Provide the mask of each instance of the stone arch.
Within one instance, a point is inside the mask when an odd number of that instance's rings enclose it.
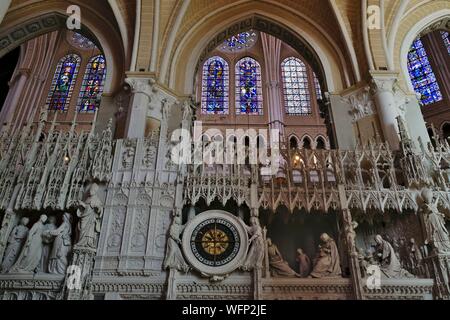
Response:
[[[396,37],[395,52],[394,56],[395,64],[401,71],[400,82],[404,87],[404,88],[413,93],[414,91],[408,72],[407,63],[407,55],[412,43],[419,35],[438,29],[450,30],[450,10],[448,7],[444,7],[440,10],[436,10],[436,7],[425,5],[417,9],[421,12],[418,12],[414,15],[411,14],[402,24]],[[418,19],[417,15],[421,16]]]
[[[59,2],[50,5],[44,1],[34,5],[31,11],[29,6],[8,12],[3,22],[0,34],[0,57],[26,42],[47,33],[67,28],[66,23],[67,17],[66,15],[67,3]],[[106,17],[99,17],[93,9],[83,8],[82,25],[81,29],[76,31],[92,40],[104,54],[107,62],[108,70],[104,88],[104,94],[111,94],[119,90],[121,86],[126,63],[124,56],[124,50],[120,34],[116,30],[115,24],[110,22]]]
[[[291,46],[300,53],[316,72],[325,91],[334,91],[339,90],[353,83],[355,78],[344,57],[345,53],[321,30],[310,23],[302,20],[296,19],[294,14],[285,9],[277,8],[276,13],[267,8],[263,9],[258,4],[254,4],[257,8],[250,14],[243,11],[225,14],[227,10],[213,13],[214,21],[200,21],[184,35],[176,45],[173,53],[167,53],[167,59],[162,61],[160,76],[161,82],[168,83],[169,87],[177,92],[191,95],[194,91],[195,78],[198,68],[212,50],[222,41],[233,34],[251,29],[265,32],[279,38]],[[234,11],[239,7],[233,7]],[[300,24],[306,24],[303,28]]]

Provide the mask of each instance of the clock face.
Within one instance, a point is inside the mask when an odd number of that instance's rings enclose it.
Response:
[[[227,212],[219,210],[211,210],[202,213],[194,217],[187,223],[182,236],[182,246],[185,257],[188,263],[195,269],[199,271],[204,275],[226,275],[239,268],[245,260],[248,248],[248,234],[241,220]]]
[[[224,266],[234,259],[239,251],[240,247],[240,236],[235,226],[226,219],[218,218],[213,218],[205,220],[194,229],[191,236],[190,244],[192,252],[197,260],[206,266],[215,267]]]

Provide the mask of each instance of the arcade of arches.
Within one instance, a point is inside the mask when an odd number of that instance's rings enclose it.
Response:
[[[81,11],[80,29],[67,29],[67,0],[37,1],[13,0],[0,4],[0,300],[104,299],[109,300],[155,299],[428,299],[450,299],[450,2],[446,0],[423,1],[283,0],[244,1],[170,0],[71,0]],[[79,270],[80,286],[68,286],[68,270]],[[375,270],[382,284],[374,289],[367,280]],[[374,6],[379,9],[379,27],[370,26]]]

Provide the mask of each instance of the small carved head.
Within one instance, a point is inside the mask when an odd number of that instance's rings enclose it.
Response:
[[[97,194],[99,187],[96,183],[93,183],[90,188],[90,195],[93,196]]]
[[[320,236],[320,240],[323,242],[326,242],[330,240],[330,236],[326,233],[324,233]]]
[[[43,214],[45,215],[41,215],[40,218],[40,220],[43,224],[44,223],[46,222],[48,218],[47,215]]]
[[[303,249],[299,248],[298,247],[297,252],[299,255],[303,255],[304,254]]]
[[[21,225],[26,226],[27,226],[30,220],[28,219],[30,218],[24,217],[20,220],[21,224]]]
[[[267,238],[267,244],[269,247],[273,245],[271,238]]]
[[[49,216],[48,219],[48,223],[51,224],[56,224],[56,217],[54,216]]]
[[[424,188],[421,194],[421,196],[425,204],[431,204],[433,199],[433,194],[432,190],[428,188]]]
[[[377,244],[381,244],[383,241],[383,239],[381,235],[376,235],[375,237],[375,241]]]

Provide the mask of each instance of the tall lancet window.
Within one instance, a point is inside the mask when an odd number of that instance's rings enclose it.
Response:
[[[445,31],[441,31],[442,38],[449,54],[450,54],[450,45],[449,32]]]
[[[237,62],[235,69],[236,83],[235,89],[236,91],[236,114],[239,115],[243,114],[252,115],[263,115],[263,109],[262,85],[261,76],[261,67],[257,61],[250,57],[245,57]]]
[[[427,53],[421,40],[417,38],[412,45],[408,54],[408,68],[414,89],[417,93],[421,95],[421,105],[427,105],[443,100],[442,95],[435,75],[430,64]]]
[[[204,63],[203,68],[202,91],[202,114],[228,114],[229,106],[229,67],[227,62],[222,58],[218,56],[215,56],[210,58]]]
[[[78,111],[85,113],[90,113],[94,112],[98,106],[99,100],[103,92],[104,84],[106,76],[106,63],[104,55],[99,55],[92,58],[89,62],[87,66],[79,96],[78,103]]]
[[[285,108],[286,114],[291,115],[309,115],[312,113],[307,71],[306,65],[299,59],[294,57],[290,57],[281,62],[284,92]]]
[[[60,60],[57,66],[47,100],[48,110],[54,110],[65,111],[67,110],[76,80],[81,59],[78,55],[74,54],[68,54]]]

